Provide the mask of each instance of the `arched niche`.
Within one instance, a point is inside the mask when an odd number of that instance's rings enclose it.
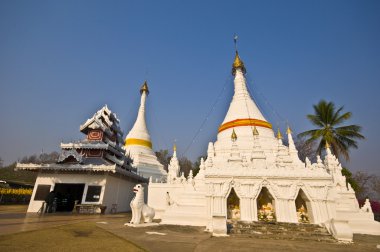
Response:
[[[233,188],[231,188],[230,192],[227,198],[227,219],[230,220],[240,220],[241,215],[240,212],[240,199]]]
[[[301,189],[300,188],[296,198],[295,199],[295,204],[297,216],[297,219],[299,223],[313,223],[312,208],[311,203],[305,192]]]
[[[257,198],[257,208],[258,220],[261,221],[276,221],[275,206],[275,199],[266,187],[262,187],[262,188]]]

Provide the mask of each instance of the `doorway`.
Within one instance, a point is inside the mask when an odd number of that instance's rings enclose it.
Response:
[[[309,210],[311,210],[311,205],[309,200],[306,195],[303,191],[304,190],[300,189],[296,198],[295,201],[296,210],[297,214],[297,218],[299,223],[311,223],[311,219],[312,217]]]
[[[78,203],[81,203],[84,190],[85,184],[78,184],[60,183],[56,183],[54,189],[56,201],[56,211],[59,212],[68,212],[72,211],[74,207],[75,201],[78,201]]]
[[[240,212],[240,200],[235,191],[233,187],[227,199],[227,219],[230,220],[240,220],[241,215]]]
[[[275,202],[273,197],[269,191],[266,187],[263,187],[260,192],[257,198],[257,206],[258,220],[261,221],[266,221],[270,222],[272,221],[276,221],[275,210]]]

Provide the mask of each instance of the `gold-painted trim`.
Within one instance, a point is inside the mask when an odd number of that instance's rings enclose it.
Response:
[[[267,128],[272,129],[272,125],[269,123],[268,122],[256,119],[238,119],[226,123],[220,126],[218,130],[219,133],[225,130],[233,127],[246,126],[256,126],[263,127]]]
[[[125,144],[125,146],[134,145],[139,145],[147,147],[152,149],[152,144],[151,142],[146,140],[133,138],[128,138],[130,139],[126,139]]]

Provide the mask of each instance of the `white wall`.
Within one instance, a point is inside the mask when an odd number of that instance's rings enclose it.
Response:
[[[117,212],[125,212],[130,211],[130,202],[134,196],[133,187],[138,183],[131,179],[127,180],[122,177],[110,175],[106,175],[106,183],[104,195],[103,200],[103,205],[107,205],[106,213],[110,213],[113,204],[117,204]]]
[[[118,175],[100,174],[101,175],[93,174],[72,174],[40,173],[37,178],[27,212],[38,212],[45,200],[38,201],[34,200],[35,194],[39,184],[51,185],[51,190],[53,190],[56,183],[62,183],[85,184],[84,192],[82,198],[82,204],[101,204],[107,206],[106,212],[110,213],[113,204],[117,204],[117,212],[123,212],[130,211],[130,202],[134,196],[133,189],[134,185],[138,183],[132,179],[124,177],[119,177]],[[101,194],[98,202],[85,202],[87,190],[87,188],[92,185],[102,186]]]
[[[180,196],[184,191],[184,185],[180,184],[157,183],[150,183],[148,187],[148,206],[154,208],[156,213],[154,218],[157,219],[161,219],[162,215],[167,207],[167,192],[169,192],[170,198],[175,201],[177,201]]]
[[[42,205],[43,201],[34,201],[35,194],[39,184],[47,185],[51,185],[51,191],[53,190],[56,183],[68,183],[85,184],[84,193],[83,192],[82,202],[83,204],[87,203],[85,201],[87,189],[88,185],[98,185],[103,186],[99,201],[100,204],[103,199],[104,191],[104,187],[106,183],[105,175],[83,174],[66,174],[40,173],[37,178],[36,181],[30,203],[27,212],[38,212]],[[87,204],[94,204],[91,202]]]

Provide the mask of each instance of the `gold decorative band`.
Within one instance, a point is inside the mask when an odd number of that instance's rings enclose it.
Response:
[[[139,145],[147,147],[152,149],[152,144],[151,142],[146,140],[133,138],[128,138],[130,139],[126,139],[125,144],[125,146],[132,145]]]
[[[219,127],[218,132],[222,132],[223,131],[230,128],[242,126],[256,126],[263,127],[267,128],[272,129],[272,125],[269,123],[268,122],[256,119],[238,119],[225,123]]]

